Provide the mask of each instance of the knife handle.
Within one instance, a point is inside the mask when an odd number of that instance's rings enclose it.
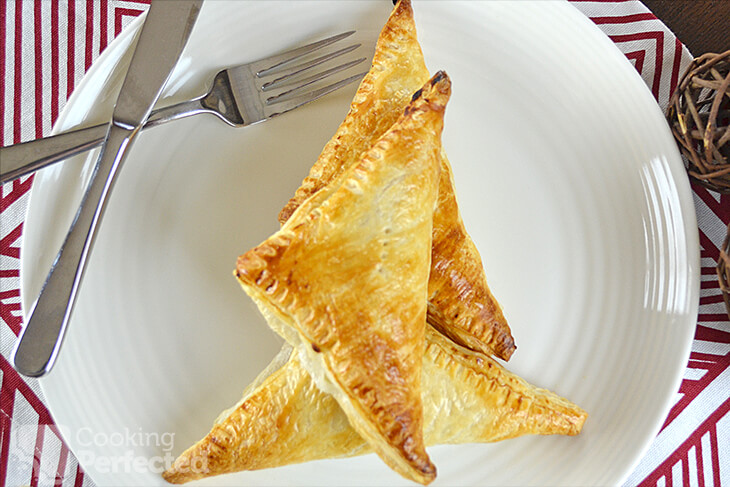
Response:
[[[76,216],[43,286],[41,291],[28,316],[15,347],[12,360],[16,370],[26,376],[37,377],[44,375],[51,369],[61,346],[89,254],[92,247],[107,199],[122,161],[124,152],[133,140],[134,131],[111,123],[105,148],[100,155]]]

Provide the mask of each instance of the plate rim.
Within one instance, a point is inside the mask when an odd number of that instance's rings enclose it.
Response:
[[[77,86],[60,112],[57,120],[52,129],[53,135],[69,127],[64,127],[68,113],[74,105],[77,98],[83,96],[86,86],[91,83],[112,55],[118,52],[122,56],[133,44],[125,49],[119,47],[132,36],[137,34],[146,15],[146,11],[129,23],[109,44],[107,48],[91,66]],[[679,194],[679,202],[683,217],[690,220],[682,229],[685,233],[688,253],[686,257],[689,265],[696,266],[699,270],[700,260],[700,248],[697,236],[698,230],[690,183],[671,178]],[[662,413],[655,419],[654,434],[646,438],[640,454],[636,456],[632,465],[626,468],[619,483],[623,484],[645,456],[672,407],[672,394],[668,394],[664,399],[661,409]],[[676,361],[676,371],[671,389],[675,391],[679,388],[693,342],[695,325],[684,327],[684,348],[681,360]],[[692,271],[693,282],[687,284],[692,293],[692,310],[699,310],[699,292],[700,274]],[[652,96],[644,81],[614,43],[606,38],[614,50],[620,54],[625,63],[635,73],[646,93]],[[561,0],[561,3],[568,5],[577,12],[575,18],[582,17],[596,31],[604,35],[602,31],[567,0]],[[24,318],[33,300],[23,297],[21,301],[21,307]],[[40,380],[39,385],[53,417],[53,409],[47,396],[44,381]],[[681,163],[681,156],[675,146],[677,156],[668,159],[668,164],[675,166]],[[24,265],[25,259],[20,259],[20,280],[21,296],[27,295],[22,292]],[[27,212],[33,203],[34,188],[39,186],[34,184],[30,191]],[[27,232],[24,230],[21,245],[21,249],[24,245]],[[117,63],[118,59],[112,64],[112,71]]]

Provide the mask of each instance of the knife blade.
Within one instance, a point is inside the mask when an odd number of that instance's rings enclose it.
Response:
[[[114,180],[137,134],[151,111],[180,56],[199,13],[203,0],[152,0],[125,78],[118,96],[102,149],[74,220],[37,299],[28,314],[12,355],[12,362],[17,371],[29,377],[38,377],[48,373],[56,361],[68,324],[87,262]]]

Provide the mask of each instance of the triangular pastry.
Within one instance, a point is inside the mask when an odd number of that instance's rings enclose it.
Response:
[[[222,414],[208,435],[181,454],[163,475],[168,482],[178,483],[226,473],[267,468],[314,460],[358,455],[371,452],[369,446],[350,425],[346,416],[332,396],[320,391],[302,365],[297,353],[288,348],[275,361],[269,372],[255,386],[248,389],[238,404]],[[427,326],[423,370],[424,437],[428,445],[492,442],[529,434],[550,434],[575,435],[580,432],[587,415],[581,408],[550,391],[533,386],[505,369],[492,358],[457,345]]]
[[[384,461],[404,477],[426,484],[435,478],[436,471],[425,450],[422,434],[422,413],[420,380],[426,318],[427,290],[431,251],[432,221],[440,170],[438,155],[445,107],[450,95],[450,81],[445,73],[438,73],[415,95],[399,120],[342,177],[324,200],[309,213],[298,212],[273,236],[239,258],[235,273],[245,291],[257,304],[271,327],[291,344],[319,388],[335,397],[353,427]]]
[[[418,40],[410,0],[400,0],[396,5],[378,39],[371,69],[361,82],[345,119],[324,149],[299,188],[279,214],[280,224],[286,222],[301,204],[313,198],[309,205],[315,206],[327,195],[321,193],[345,171],[359,160],[360,156],[395,122],[410,101],[413,93],[427,81],[429,76]],[[480,256],[461,219],[455,195],[450,165],[442,151],[438,202],[433,224],[433,251],[429,287],[428,322],[464,346],[508,360],[515,349],[514,340],[500,306],[488,288]]]

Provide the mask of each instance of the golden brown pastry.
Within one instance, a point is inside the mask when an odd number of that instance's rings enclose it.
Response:
[[[422,435],[421,372],[431,251],[432,220],[438,185],[440,142],[445,107],[451,93],[449,77],[440,71],[417,93],[398,121],[340,178],[321,203],[308,214],[298,210],[276,234],[238,259],[236,274],[243,288],[258,305],[271,327],[296,349],[301,360],[319,388],[335,397],[354,428],[389,466],[404,477],[426,484],[434,479],[437,471],[426,453]]]
[[[353,100],[348,114],[294,195],[280,213],[279,219],[282,224],[288,220],[298,207],[308,200],[310,207],[316,207],[327,195],[321,193],[345,171],[359,160],[360,156],[395,122],[410,101],[413,93],[430,78],[417,37],[410,0],[400,0],[396,5],[378,39],[371,69],[362,81]],[[508,324],[497,301],[488,288],[480,256],[466,230],[459,214],[449,162],[442,151],[442,169],[437,208],[434,215],[433,230],[433,249],[429,288],[428,321],[448,336],[467,347],[508,360],[516,348]]]
[[[255,470],[320,459],[359,455],[373,451],[349,424],[346,416],[332,396],[320,391],[302,365],[297,353],[288,348],[273,363],[273,371],[248,390],[239,404],[222,415],[207,436],[181,454],[163,477],[171,483],[182,483],[199,478],[245,470]],[[424,436],[428,445],[479,442],[492,442],[529,434],[552,434],[575,435],[579,433],[587,416],[584,411],[569,401],[549,391],[533,386],[506,370],[492,358],[457,345],[428,327],[426,333],[427,344],[423,358],[423,374]]]

